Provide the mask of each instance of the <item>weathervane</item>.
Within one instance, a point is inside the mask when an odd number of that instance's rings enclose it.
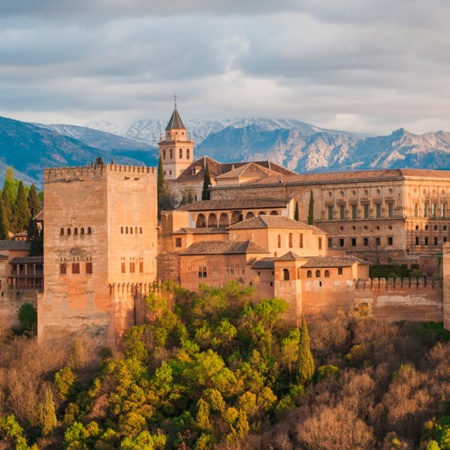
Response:
[[[173,95],[174,99],[174,108],[176,111],[177,107],[177,96],[175,90],[174,93],[174,97]]]

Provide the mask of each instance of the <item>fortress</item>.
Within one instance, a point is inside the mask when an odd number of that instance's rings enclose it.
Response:
[[[38,338],[62,338],[70,333],[85,332],[101,345],[116,348],[125,330],[134,325],[145,323],[145,298],[157,280],[172,279],[189,289],[196,291],[200,283],[218,286],[231,281],[256,288],[255,300],[276,296],[285,298],[290,306],[287,318],[296,321],[303,313],[310,317],[331,317],[340,309],[348,310],[364,302],[373,316],[394,320],[419,320],[442,321],[450,329],[450,173],[445,171],[391,170],[299,175],[269,161],[219,163],[207,157],[194,160],[194,144],[175,108],[159,146],[166,183],[178,195],[188,188],[200,199],[206,166],[211,174],[210,200],[193,202],[172,211],[162,211],[160,225],[157,221],[157,174],[155,168],[99,164],[87,167],[46,169],[44,176],[45,206],[43,215],[44,231],[44,258],[28,257],[26,241],[5,241],[0,244],[0,316],[13,323],[18,307],[25,301],[35,302],[38,310]],[[425,277],[406,279],[369,279],[369,264],[393,263],[422,269]],[[314,225],[306,225],[310,201],[314,204]]]

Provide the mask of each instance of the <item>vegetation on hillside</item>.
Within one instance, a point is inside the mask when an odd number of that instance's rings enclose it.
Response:
[[[447,448],[450,434],[450,354],[449,333],[436,324],[407,323],[391,324],[366,317],[364,307],[328,321],[317,320],[308,325],[303,318],[299,327],[287,324],[282,318],[287,309],[286,301],[271,298],[252,305],[252,291],[230,282],[223,289],[203,286],[198,295],[167,283],[147,299],[149,309],[148,324],[131,328],[124,337],[121,356],[113,357],[107,348],[95,353],[91,341],[81,336],[71,342],[41,343],[29,338],[12,338],[5,330],[0,334],[5,344],[0,347],[0,448],[33,448],[100,449],[255,449],[368,449]]]

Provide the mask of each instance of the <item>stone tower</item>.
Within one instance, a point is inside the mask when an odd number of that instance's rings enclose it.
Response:
[[[79,168],[64,168],[46,169],[44,175],[45,202],[44,219],[45,226],[44,247],[44,292],[38,302],[38,337],[43,338],[56,338],[81,331],[95,339],[98,345],[116,348],[121,336],[128,327],[144,322],[143,297],[148,288],[156,279],[157,235],[157,183],[156,168],[125,166],[111,164]]]
[[[165,180],[176,180],[182,172],[194,161],[194,143],[191,136],[188,138],[186,129],[178,112],[176,102],[175,104],[174,111],[165,130],[165,138],[163,141],[161,136],[158,144],[160,155],[162,162]]]

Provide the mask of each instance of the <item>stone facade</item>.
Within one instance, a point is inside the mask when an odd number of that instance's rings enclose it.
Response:
[[[44,245],[44,292],[38,303],[38,337],[57,337],[83,330],[96,339],[99,344],[115,348],[119,338],[127,328],[143,321],[141,305],[141,286],[156,280],[157,224],[156,170],[152,168],[112,165],[99,165],[94,167],[59,169],[47,169],[44,174],[45,198],[44,222],[45,226]]]

